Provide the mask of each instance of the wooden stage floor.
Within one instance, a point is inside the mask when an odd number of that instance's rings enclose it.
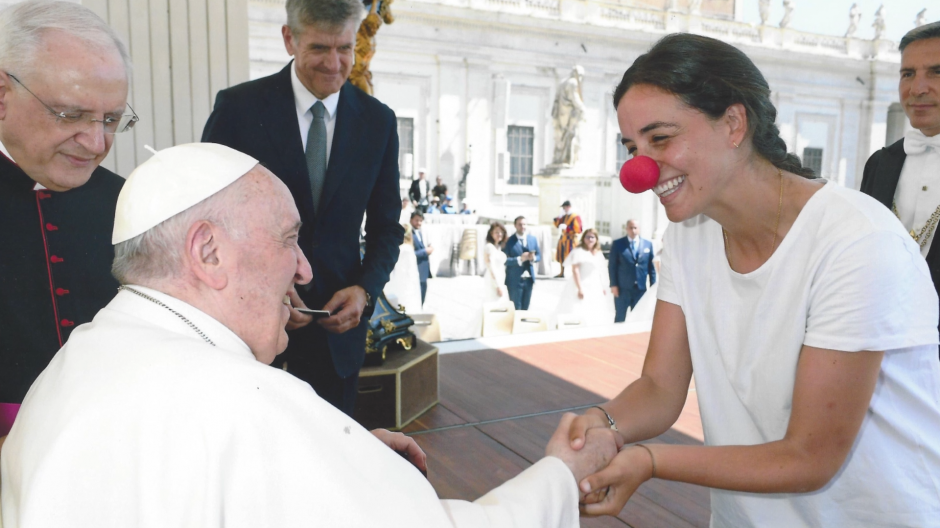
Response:
[[[440,403],[404,429],[428,453],[430,481],[442,498],[473,500],[520,472],[543,456],[545,446],[563,412],[571,410],[579,413],[588,406],[607,401],[640,375],[649,335],[643,333],[577,341],[442,355],[440,359]],[[708,527],[710,513],[708,489],[702,487],[653,479],[641,486],[617,518],[607,517],[581,520],[584,527]],[[702,445],[702,430],[693,386],[680,419],[672,429],[652,442]]]

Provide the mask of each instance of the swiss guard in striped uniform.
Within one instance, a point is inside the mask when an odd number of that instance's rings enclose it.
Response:
[[[559,227],[562,232],[557,246],[555,258],[557,262],[563,263],[568,255],[578,243],[578,237],[582,232],[583,229],[581,217],[571,212],[572,207],[570,201],[566,200],[561,206],[565,213],[554,219],[554,226]],[[564,266],[562,266],[561,273],[556,277],[564,277]]]

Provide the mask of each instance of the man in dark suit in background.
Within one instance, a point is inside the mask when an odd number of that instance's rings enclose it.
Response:
[[[313,281],[290,296],[293,306],[305,305],[330,311],[332,315],[308,325],[311,318],[291,309],[290,344],[273,364],[310,383],[319,395],[349,415],[353,413],[359,371],[365,356],[366,317],[372,312],[374,299],[380,294],[397,260],[404,230],[398,222],[400,213],[397,126],[394,111],[347,82],[354,60],[354,43],[364,5],[358,0],[287,0],[287,24],[281,29],[286,48],[295,60],[278,73],[218,92],[215,108],[206,125],[202,140],[224,144],[253,156],[284,181],[292,193],[303,222],[298,241],[313,268]],[[360,260],[359,229],[366,212],[365,256]]]
[[[431,244],[426,244],[423,233],[421,229],[424,219],[424,215],[417,211],[411,214],[410,222],[412,227],[412,237],[417,263],[421,293],[421,300],[423,305],[426,297],[427,287],[427,281],[431,277],[429,260],[429,256],[435,251]]]
[[[638,223],[632,219],[626,223],[627,236],[616,240],[612,243],[609,260],[609,275],[611,292],[615,299],[615,305],[616,311],[615,322],[624,322],[628,309],[633,309],[647,290],[647,276],[651,287],[656,281],[656,271],[653,261],[654,255],[652,242],[639,236],[640,230]]]
[[[507,256],[506,267],[506,284],[509,297],[517,310],[527,310],[530,303],[535,277],[535,265],[540,259],[540,252],[537,240],[534,236],[526,234],[526,219],[522,216],[518,216],[514,222],[516,233],[509,237],[503,249]]]
[[[925,256],[936,289],[940,294],[940,244],[935,244],[937,223],[930,221],[932,216],[940,215],[940,21],[914,28],[903,37],[899,46],[902,56],[899,87],[900,100],[913,128],[899,141],[874,153],[866,163],[860,190],[892,209],[921,248],[921,253]]]
[[[418,174],[418,178],[413,181],[409,190],[409,196],[416,206],[418,211],[426,212],[429,204],[430,194],[430,185],[426,178],[426,169],[420,168]]]

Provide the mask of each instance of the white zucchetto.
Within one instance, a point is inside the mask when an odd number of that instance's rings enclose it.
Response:
[[[256,159],[226,146],[212,143],[191,143],[171,147],[157,152],[148,160],[137,167],[127,179],[118,197],[112,239],[112,244],[117,244],[138,236],[168,219],[184,211],[218,192],[234,182],[251,170],[259,163]]]

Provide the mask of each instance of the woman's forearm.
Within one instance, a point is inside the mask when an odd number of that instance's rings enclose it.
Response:
[[[621,435],[626,443],[640,442],[663,434],[676,422],[684,406],[686,393],[681,395],[671,394],[659,387],[648,376],[641,376],[612,400],[602,405],[615,421]]]
[[[795,442],[784,440],[750,446],[684,446],[661,444],[646,444],[655,456],[656,478],[685,482],[713,488],[758,493],[804,493],[814,491],[826,485],[832,478],[839,468],[801,448]]]
[[[572,274],[574,282],[578,291],[581,291],[580,274],[580,264],[572,264]]]

